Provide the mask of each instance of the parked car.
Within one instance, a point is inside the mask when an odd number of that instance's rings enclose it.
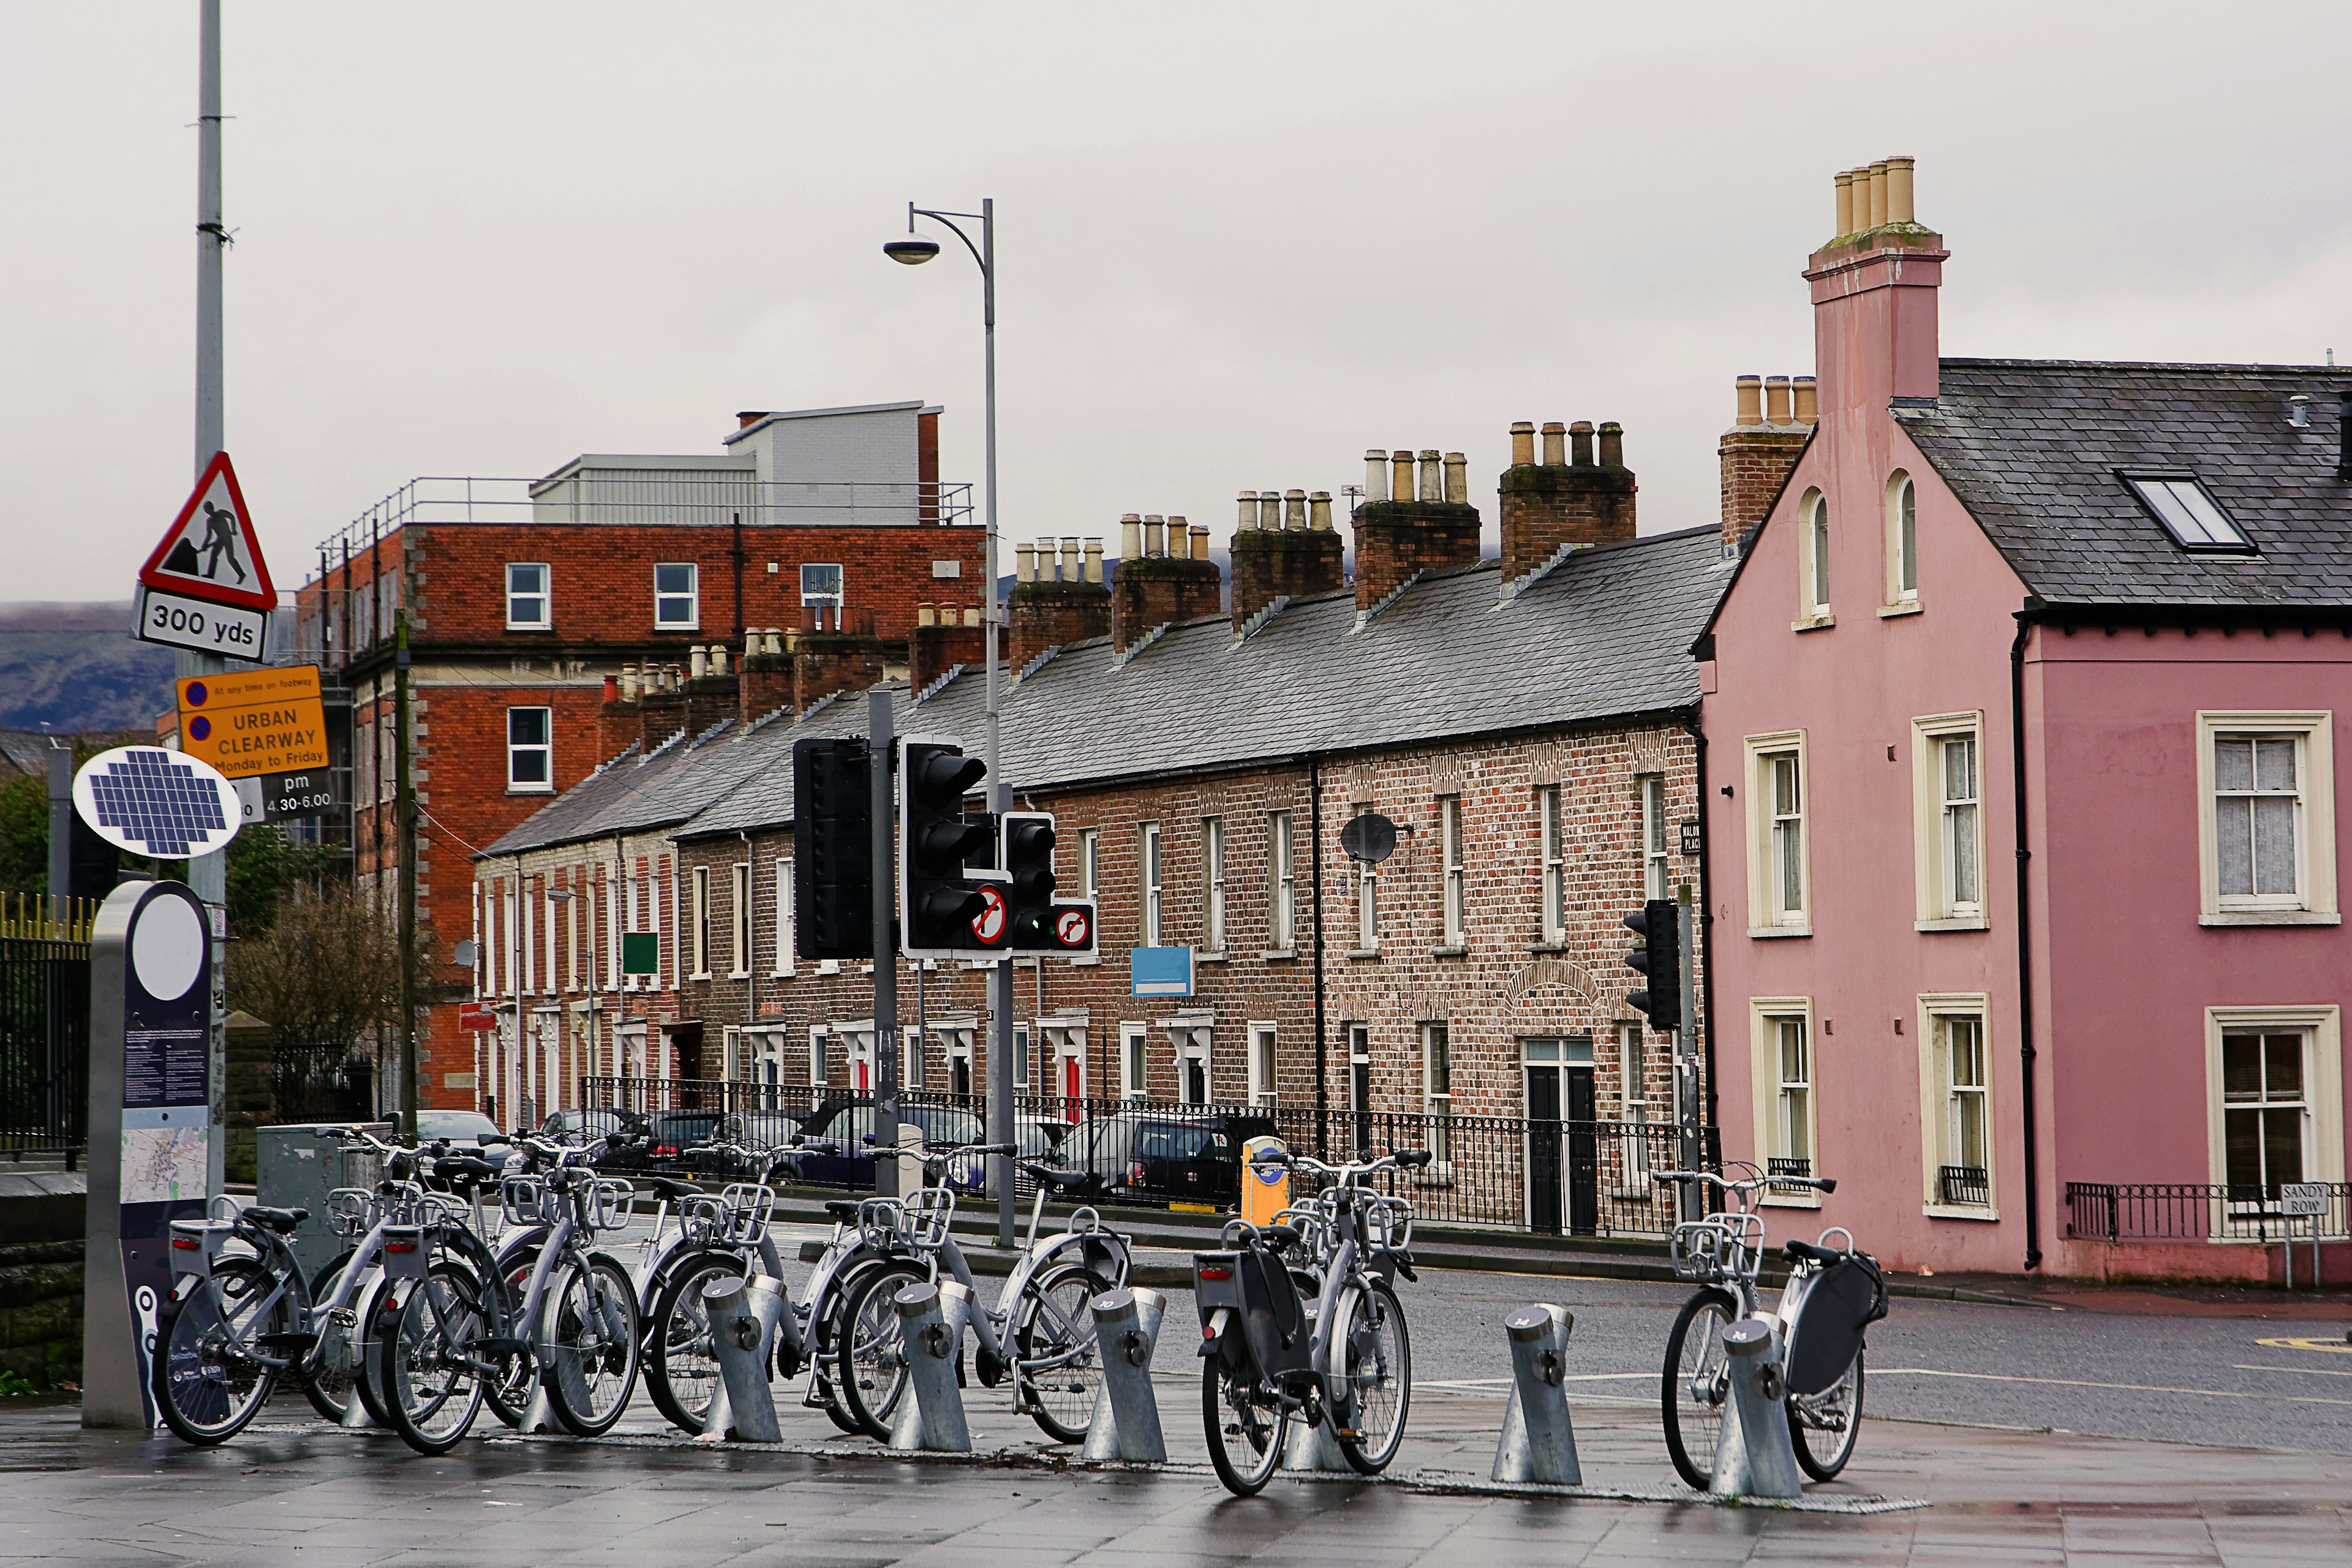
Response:
[[[1107,1196],[1113,1201],[1237,1208],[1241,1198],[1240,1149],[1249,1138],[1276,1133],[1276,1122],[1268,1116],[1209,1111],[1196,1114],[1156,1110],[1116,1113],[1086,1121],[1065,1148],[1062,1163],[1088,1169],[1104,1178]]]
[[[500,1139],[506,1135],[495,1121],[478,1110],[419,1110],[416,1114],[417,1135],[420,1142],[447,1142],[453,1144],[478,1145],[482,1138]]]
[[[779,1110],[755,1110],[727,1114],[719,1122],[715,1139],[755,1151],[772,1149],[788,1143],[803,1129],[803,1117]],[[728,1160],[724,1170],[715,1168],[710,1173],[741,1178],[753,1173],[739,1160]],[[789,1159],[780,1170],[787,1173],[793,1167]]]
[[[835,1153],[804,1149],[795,1159],[800,1179],[814,1184],[870,1190],[875,1184],[872,1138],[876,1131],[875,1102],[868,1097],[827,1101],[814,1111],[802,1131],[808,1139],[839,1142],[842,1152]],[[935,1148],[984,1141],[985,1129],[979,1116],[961,1108],[930,1105],[901,1106],[900,1120],[922,1128],[926,1142]],[[981,1161],[958,1162],[949,1173],[949,1184],[960,1191],[977,1192],[985,1184]]]
[[[643,1114],[613,1108],[585,1108],[551,1110],[537,1129],[538,1136],[566,1145],[581,1146],[599,1139],[606,1140],[606,1149],[593,1163],[598,1170],[621,1176],[650,1168],[646,1142],[647,1122]]]
[[[692,1174],[691,1164],[683,1152],[688,1147],[709,1142],[716,1135],[720,1121],[719,1112],[704,1110],[676,1110],[655,1113],[649,1120],[646,1133],[647,1169],[663,1173]]]

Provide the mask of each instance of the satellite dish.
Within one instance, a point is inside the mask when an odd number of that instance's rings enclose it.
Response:
[[[1340,833],[1341,847],[1351,860],[1376,865],[1391,856],[1396,847],[1397,828],[1392,821],[1376,813],[1363,813],[1347,821]]]

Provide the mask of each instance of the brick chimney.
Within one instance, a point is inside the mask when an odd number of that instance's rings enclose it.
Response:
[[[859,615],[855,631],[803,632],[793,651],[794,708],[801,713],[834,691],[860,691],[879,682],[884,677],[884,647],[873,634],[871,612]]]
[[[1049,648],[1108,635],[1112,628],[1111,589],[1102,582],[1102,544],[1099,538],[1067,537],[1038,540],[1034,548],[1024,542],[1016,552],[1016,577],[1009,605],[1009,664],[1016,673],[1036,656]]]
[[[639,736],[643,752],[649,752],[680,731],[687,721],[687,700],[684,676],[676,665],[656,666],[644,666],[638,703]]]
[[[1803,452],[1818,419],[1813,377],[1763,377],[1748,374],[1736,377],[1736,422],[1719,437],[1718,452],[1721,479],[1721,528],[1727,552],[1736,552],[1745,536],[1758,527]]]
[[[1207,555],[1208,530],[1189,528],[1181,516],[1143,518],[1139,530],[1129,516],[1122,520],[1123,542],[1131,546],[1139,533],[1140,549],[1129,548],[1118,564],[1115,582],[1110,585],[1110,636],[1115,651],[1123,652],[1160,626],[1212,616],[1220,612],[1223,583],[1222,572]]]
[[[687,708],[685,724],[690,740],[721,721],[740,716],[740,697],[739,679],[734,673],[707,671],[702,675],[689,678],[686,684]],[[713,661],[714,669],[723,671],[723,667]]]
[[[1344,585],[1345,542],[1332,526],[1329,492],[1292,489],[1283,493],[1242,491],[1236,527],[1230,544],[1233,571],[1231,620],[1235,632],[1277,597],[1292,599],[1335,591]]]
[[[1915,221],[1913,208],[1913,159],[1887,158],[1834,178],[1836,235],[1809,258],[1804,273],[1812,291],[1820,401],[1833,413],[1883,411],[1891,396],[1935,398],[1938,393],[1938,308],[1942,262],[1949,258],[1941,237]]]
[[[1367,499],[1354,512],[1356,603],[1360,613],[1370,608],[1418,572],[1475,563],[1480,557],[1480,514],[1465,499],[1447,500],[1448,476],[1463,472],[1463,456],[1425,449],[1418,455],[1400,448],[1382,464],[1377,452],[1367,454]]]
[[[625,667],[632,696],[624,698],[620,677],[605,675],[598,723],[598,763],[610,761],[640,737],[640,722],[637,704],[634,698],[635,677],[634,665]]]
[[[744,654],[738,667],[740,720],[746,726],[776,710],[792,705],[793,699],[793,660],[784,653],[781,628],[769,627],[763,638],[758,631],[747,632]]]
[[[1612,421],[1599,426],[1596,460],[1593,426],[1581,421],[1568,428],[1556,422],[1544,425],[1542,461],[1535,460],[1534,426],[1522,420],[1512,426],[1512,464],[1500,478],[1499,489],[1503,581],[1509,583],[1545,564],[1564,543],[1580,546],[1627,541],[1635,537],[1635,479],[1622,462],[1622,429]]]
[[[968,621],[961,605],[927,603],[919,605],[918,620],[908,641],[909,685],[918,695],[956,664],[978,665],[985,659],[985,631],[975,605]]]

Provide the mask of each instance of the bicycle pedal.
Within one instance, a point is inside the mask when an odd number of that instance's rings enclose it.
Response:
[[[355,1309],[349,1307],[334,1309],[329,1315],[331,1322],[336,1327],[348,1330],[357,1325],[357,1313]]]

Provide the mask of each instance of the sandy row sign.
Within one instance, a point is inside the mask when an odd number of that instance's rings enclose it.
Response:
[[[330,764],[318,666],[299,665],[181,679],[176,682],[182,752],[205,761],[232,780],[315,770],[323,773]]]

